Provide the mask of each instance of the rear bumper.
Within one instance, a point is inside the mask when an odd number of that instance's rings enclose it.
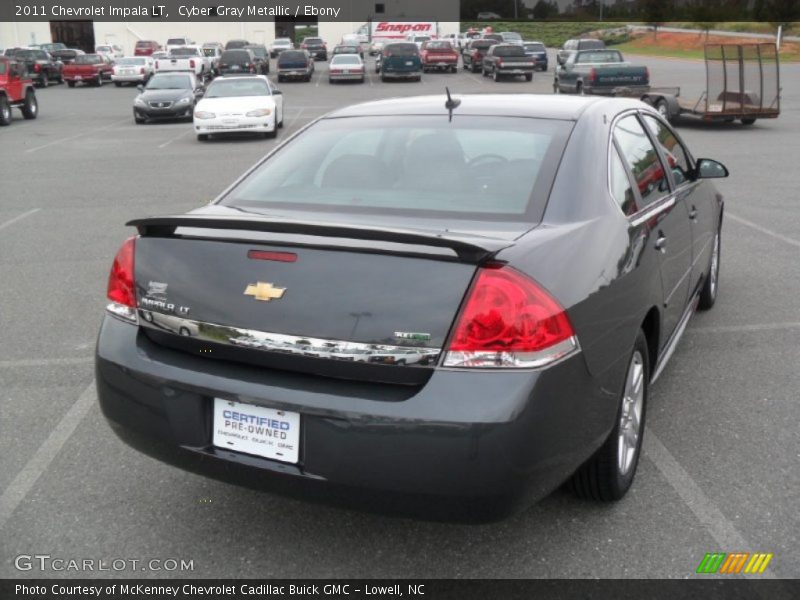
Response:
[[[365,78],[365,72],[358,72],[360,73],[339,74],[329,73],[329,79],[332,81],[351,81],[355,80],[359,81]]]
[[[145,81],[150,77],[146,74],[126,75],[120,75],[114,74],[110,77],[112,81],[117,82],[131,83],[138,82],[140,83]]]
[[[407,78],[415,78],[419,77],[422,73],[422,68],[415,70],[411,71],[407,71],[387,70],[383,65],[381,68],[381,74],[386,78],[396,78],[400,79]]]
[[[403,399],[385,397],[382,389],[367,391],[352,383],[260,369],[201,358],[152,344],[136,327],[106,315],[100,332],[96,352],[96,376],[99,401],[104,414],[122,440],[140,451],[181,468],[247,486],[282,491],[288,480],[319,488],[338,487],[437,497],[503,498],[515,503],[541,498],[563,482],[600,445],[611,428],[618,400],[603,393],[588,373],[581,353],[542,371],[480,373],[438,369],[424,387],[411,389]],[[293,465],[216,448],[212,444],[212,404],[215,397],[301,413],[300,463]]]
[[[313,71],[302,69],[278,69],[278,75],[284,78],[290,79],[295,78],[305,78],[310,77],[313,73]]]

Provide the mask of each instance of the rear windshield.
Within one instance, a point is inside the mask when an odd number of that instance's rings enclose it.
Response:
[[[429,41],[426,46],[427,49],[449,50],[453,49],[451,43],[447,41]]]
[[[501,34],[501,36],[505,39],[521,40],[522,38],[520,34],[519,33],[511,32],[506,32]]]
[[[533,52],[546,52],[545,46],[540,43],[529,43],[524,45],[525,50]]]
[[[278,61],[282,63],[282,62],[295,61],[306,61],[306,54],[301,51],[288,50],[281,53]]]
[[[623,62],[622,55],[617,51],[593,51],[589,52],[579,52],[576,59],[575,63],[619,63]]]
[[[277,38],[274,43],[274,45],[287,45],[292,43],[292,42],[290,38]]]
[[[207,47],[202,49],[202,51],[204,55],[208,57],[213,56],[216,54],[216,48],[214,47]]]
[[[167,44],[170,45],[182,45],[186,43],[186,39],[184,38],[171,38],[167,40]]]
[[[15,53],[15,58],[19,59],[24,60],[32,58],[39,58],[38,51],[30,50],[20,50]]]
[[[170,51],[170,56],[174,57],[185,56],[198,56],[199,54],[198,49],[194,48],[184,47],[175,48]]]
[[[190,77],[184,74],[157,74],[150,80],[146,87],[147,90],[170,89],[192,89],[192,81]]]
[[[223,204],[256,210],[291,210],[320,212],[378,214],[420,217],[506,221],[540,219],[562,150],[572,126],[572,122],[529,118],[457,116],[450,123],[443,108],[442,116],[387,116],[323,119],[286,145],[241,182],[222,200]]]
[[[233,50],[235,51],[227,51],[223,52],[220,60],[224,63],[231,63],[250,62],[250,56],[248,52],[239,50],[239,51]]]
[[[419,50],[415,43],[399,43],[397,44],[392,44],[385,46],[384,51],[385,55],[408,56],[414,56],[419,54]]]
[[[496,43],[495,41],[491,40],[484,40],[482,41],[473,41],[470,47],[474,49],[484,50],[487,49]]]
[[[75,64],[99,64],[103,62],[100,56],[94,55],[78,55],[75,59]]]
[[[111,51],[111,47],[109,46],[97,46],[96,49],[96,51],[101,52],[106,52]]]
[[[506,57],[519,56],[524,56],[525,54],[524,49],[520,46],[502,46],[495,48],[493,52],[494,56]]]
[[[145,65],[145,58],[121,58],[116,61],[118,65]]]
[[[267,82],[261,79],[255,78],[240,78],[235,79],[218,79],[210,84],[204,96],[206,98],[233,97],[260,96],[270,95],[270,91]]]
[[[358,54],[360,51],[359,47],[355,46],[337,46],[334,50],[335,53],[340,54]]]
[[[250,47],[246,48],[253,52],[254,55],[259,58],[265,58],[267,54],[267,52],[266,48],[262,47]]]
[[[605,48],[605,43],[601,40],[582,40],[578,42],[578,49],[601,49]]]
[[[148,48],[152,46],[153,44],[152,42],[144,41],[140,41],[136,43],[136,47],[139,48]]]
[[[320,44],[324,41],[320,38],[306,38],[303,43],[312,44]]]
[[[360,59],[357,55],[349,54],[342,54],[335,56],[331,62],[331,64],[360,64]]]

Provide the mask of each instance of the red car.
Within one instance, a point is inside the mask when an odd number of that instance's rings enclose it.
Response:
[[[62,73],[63,78],[67,83],[70,88],[75,87],[76,83],[83,83],[92,84],[96,86],[101,86],[105,80],[110,80],[113,73],[113,62],[105,56],[97,54],[78,55],[74,62],[64,66]]]
[[[38,113],[38,106],[32,81],[27,75],[25,65],[17,62],[6,57],[0,56],[0,126],[9,125],[12,119],[12,107],[19,107],[25,119],[35,119]]]
[[[150,40],[141,40],[136,43],[134,53],[135,56],[151,56],[153,53],[161,50],[161,46],[158,42]]]
[[[423,43],[420,51],[420,55],[424,72],[435,70],[443,70],[455,73],[457,69],[458,59],[458,54],[449,41],[441,40],[431,40]]]

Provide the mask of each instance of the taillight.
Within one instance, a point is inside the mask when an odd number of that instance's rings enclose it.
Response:
[[[302,49],[306,49],[308,47],[307,44],[303,43],[302,42],[301,47]]]
[[[591,68],[587,77],[588,81],[593,82],[596,80],[596,70],[593,68]]]
[[[457,319],[444,361],[445,367],[500,368],[533,368],[545,366],[575,351],[578,347],[572,326],[564,309],[553,297],[533,280],[508,266],[491,265],[480,269]]]
[[[190,68],[194,69],[195,67],[195,61],[192,59],[190,59]]]
[[[253,73],[255,72],[255,66],[252,62],[249,66],[250,72]]]
[[[38,63],[34,65],[34,70],[35,72],[39,72],[41,69],[40,63],[39,65]]]
[[[503,61],[502,59],[498,59],[497,62],[497,66],[499,67],[503,67]]]
[[[474,58],[478,58],[480,56],[478,51],[476,50],[472,52],[471,56]]]
[[[113,315],[134,323],[137,321],[136,312],[136,299],[134,271],[135,237],[130,237],[121,246],[114,259],[109,276],[107,291],[107,297],[111,301],[107,306],[107,310]]]

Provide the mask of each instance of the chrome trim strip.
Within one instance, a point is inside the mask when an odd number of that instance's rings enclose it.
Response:
[[[443,366],[455,369],[467,368],[492,370],[509,369],[536,369],[548,366],[580,352],[580,346],[576,336],[572,336],[544,350],[536,352],[521,352],[489,351],[475,352],[449,351],[445,353]]]
[[[407,365],[434,367],[438,361],[442,349],[421,346],[376,344],[291,335],[260,331],[198,321],[174,315],[138,308],[139,324],[150,329],[190,337],[195,340],[244,348],[260,351],[348,361],[401,366]]]
[[[638,226],[646,222],[673,207],[676,202],[676,195],[673,193],[642,211],[631,216],[630,221],[632,226]]]
[[[678,324],[663,353],[651,378],[650,383],[654,383],[662,373],[665,367],[672,355],[688,324],[690,318],[693,314],[699,300],[699,292],[697,292],[687,307]]]

